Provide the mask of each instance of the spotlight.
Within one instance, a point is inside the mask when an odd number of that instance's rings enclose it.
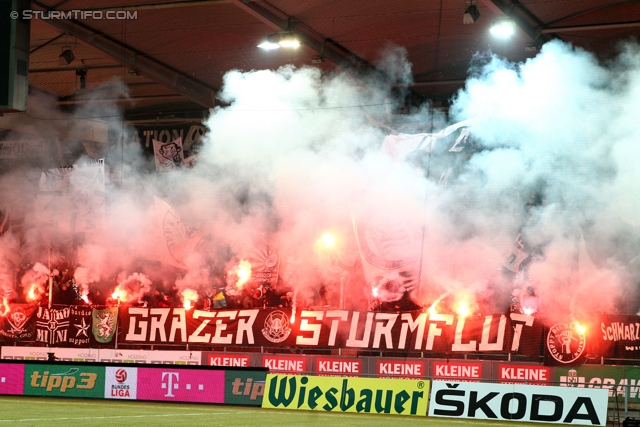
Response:
[[[288,32],[281,33],[273,33],[269,35],[265,41],[257,46],[266,50],[270,50],[279,49],[280,47],[289,48],[298,48],[301,44],[299,40],[292,33]]]
[[[281,47],[292,48],[296,48],[300,47],[301,43],[300,42],[293,34],[289,33],[286,33],[281,35],[280,39],[279,44]]]
[[[471,4],[471,5],[467,7],[464,13],[463,18],[463,24],[467,25],[470,24],[474,24],[480,16],[480,12],[475,4]]]
[[[515,24],[511,19],[507,18],[503,18],[501,19],[495,20],[490,29],[491,34],[497,37],[502,38],[508,38],[514,34],[515,30]]]
[[[58,56],[59,65],[63,66],[68,65],[75,59],[75,56],[71,50],[71,49],[67,48],[63,50],[63,52]]]

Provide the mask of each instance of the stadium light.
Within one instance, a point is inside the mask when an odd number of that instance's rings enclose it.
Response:
[[[514,34],[515,30],[515,23],[511,19],[507,18],[502,18],[493,22],[493,23],[490,29],[491,34],[496,37],[505,39],[510,37]]]
[[[278,33],[273,33],[269,35],[265,41],[258,45],[258,47],[267,50],[273,50],[281,48],[296,48],[300,47],[301,43],[297,37],[290,32],[282,32]]]

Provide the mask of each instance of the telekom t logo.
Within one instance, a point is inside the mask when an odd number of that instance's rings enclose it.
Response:
[[[167,394],[165,394],[165,397],[176,397],[172,393],[172,389],[178,389],[179,373],[175,372],[162,372],[162,388],[167,390]],[[167,382],[165,382],[165,378],[167,378]],[[173,381],[175,377],[175,382]]]

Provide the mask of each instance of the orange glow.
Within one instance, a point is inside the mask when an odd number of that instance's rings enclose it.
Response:
[[[239,288],[243,288],[242,287],[251,277],[252,272],[251,269],[251,263],[245,260],[241,260],[237,268],[236,273],[238,280],[235,285]]]
[[[27,299],[30,301],[35,301],[38,297],[37,293],[38,289],[39,288],[37,284],[33,283],[32,283],[27,294]]]
[[[537,311],[535,307],[523,307],[522,309],[523,313],[527,315],[531,315],[535,313]]]
[[[190,289],[185,289],[181,294],[183,298],[183,307],[188,310],[192,308],[193,307],[195,302],[197,301],[198,297],[197,291]]]
[[[121,301],[126,301],[127,295],[126,291],[123,289],[118,287],[118,288],[115,289],[111,296],[113,299]]]
[[[90,303],[90,302],[87,295],[83,295],[81,298],[82,300],[88,304]]]
[[[10,310],[10,309],[9,305],[7,301],[4,297],[0,297],[1,298],[0,311],[0,316],[4,316],[8,314]]]
[[[335,246],[336,240],[334,236],[330,233],[326,232],[320,237],[320,240],[325,247],[330,248]]]
[[[292,311],[291,319],[290,317],[290,322],[293,323],[295,322],[296,315],[296,311],[294,308]]]
[[[456,309],[457,313],[460,317],[465,317],[469,316],[470,312],[470,308],[467,302],[466,301],[462,301],[458,304],[457,311]]]
[[[576,322],[578,321],[574,322],[574,326],[577,331],[582,334],[584,334],[586,331],[586,327],[579,323],[580,322]]]

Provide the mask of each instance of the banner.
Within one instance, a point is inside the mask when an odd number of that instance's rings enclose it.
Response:
[[[175,211],[164,201],[154,196],[158,226],[161,241],[159,250],[158,259],[163,262],[167,263],[179,268],[186,269],[184,261],[186,257],[195,251],[204,238],[204,234],[199,232],[195,229],[184,224]]]
[[[39,184],[39,191],[35,206],[35,215],[38,220],[51,224],[68,233],[83,232],[92,232],[103,228],[105,215],[105,188],[104,159],[85,161],[80,164],[52,169],[42,172]]]
[[[181,369],[171,365],[167,365],[160,368],[137,368],[137,379],[138,383],[137,398],[143,400],[185,402],[220,403],[224,403],[225,383],[225,372],[222,370],[208,371],[192,369]]]
[[[320,411],[425,416],[429,391],[429,382],[418,380],[395,380],[351,377],[346,378],[327,376],[320,377],[294,375],[290,376],[268,374],[262,408],[314,410]]]
[[[117,329],[118,317],[118,307],[111,307],[113,308],[100,309],[102,310],[94,309],[92,312],[92,318],[91,322],[92,334],[96,341],[103,344],[112,342]]]
[[[105,367],[101,366],[93,366],[76,364],[70,365],[59,363],[54,364],[29,364],[25,365],[24,379],[25,377],[24,390],[24,395],[92,398],[104,398],[105,383]]]
[[[184,156],[182,142],[182,138],[177,138],[176,140],[164,143],[153,139],[154,156],[156,167],[156,171],[161,172],[166,172],[173,171],[183,166],[184,160]]]
[[[68,335],[70,323],[71,307],[69,306],[62,308],[49,308],[41,306],[37,310],[36,333],[36,341],[50,345],[65,345],[68,341]]]
[[[0,342],[34,341],[36,334],[36,305],[18,304],[5,304],[4,307],[0,307],[4,312],[0,317]]]
[[[267,371],[255,369],[229,370],[225,370],[225,398],[224,403],[228,404],[252,406],[262,406]]]
[[[251,275],[249,282],[258,286],[262,284],[268,284],[271,288],[275,288],[278,280],[279,264],[279,255],[277,251],[265,249],[266,250],[259,250],[255,249],[248,260],[251,265]]]
[[[92,343],[91,325],[92,323],[92,308],[89,306],[70,306],[68,343],[76,347],[90,347]]]
[[[564,387],[542,387],[531,385],[489,384],[485,383],[433,381],[429,407],[429,416],[488,420],[500,420],[605,426],[607,421],[607,390],[585,389],[572,389]]]
[[[579,388],[586,388],[603,389],[607,390],[609,398],[615,400],[617,395],[619,399],[623,399],[628,388],[628,394],[629,402],[640,403],[640,368],[628,366],[595,366],[587,365],[585,366],[564,368],[560,367],[556,368],[556,379],[562,387]]]
[[[468,318],[451,315],[431,314],[420,311],[394,313],[349,311],[345,310],[299,310],[292,322],[290,309],[248,309],[207,311],[197,310],[188,311],[183,308],[160,308],[122,307],[120,340],[124,343],[185,345],[194,343],[213,346],[248,345],[276,347],[345,348],[385,350],[426,351],[437,353],[506,352],[525,354],[521,348],[536,349],[539,357],[542,337],[542,326],[537,325],[533,317],[521,314],[478,316]],[[529,345],[521,347],[525,340]]]

